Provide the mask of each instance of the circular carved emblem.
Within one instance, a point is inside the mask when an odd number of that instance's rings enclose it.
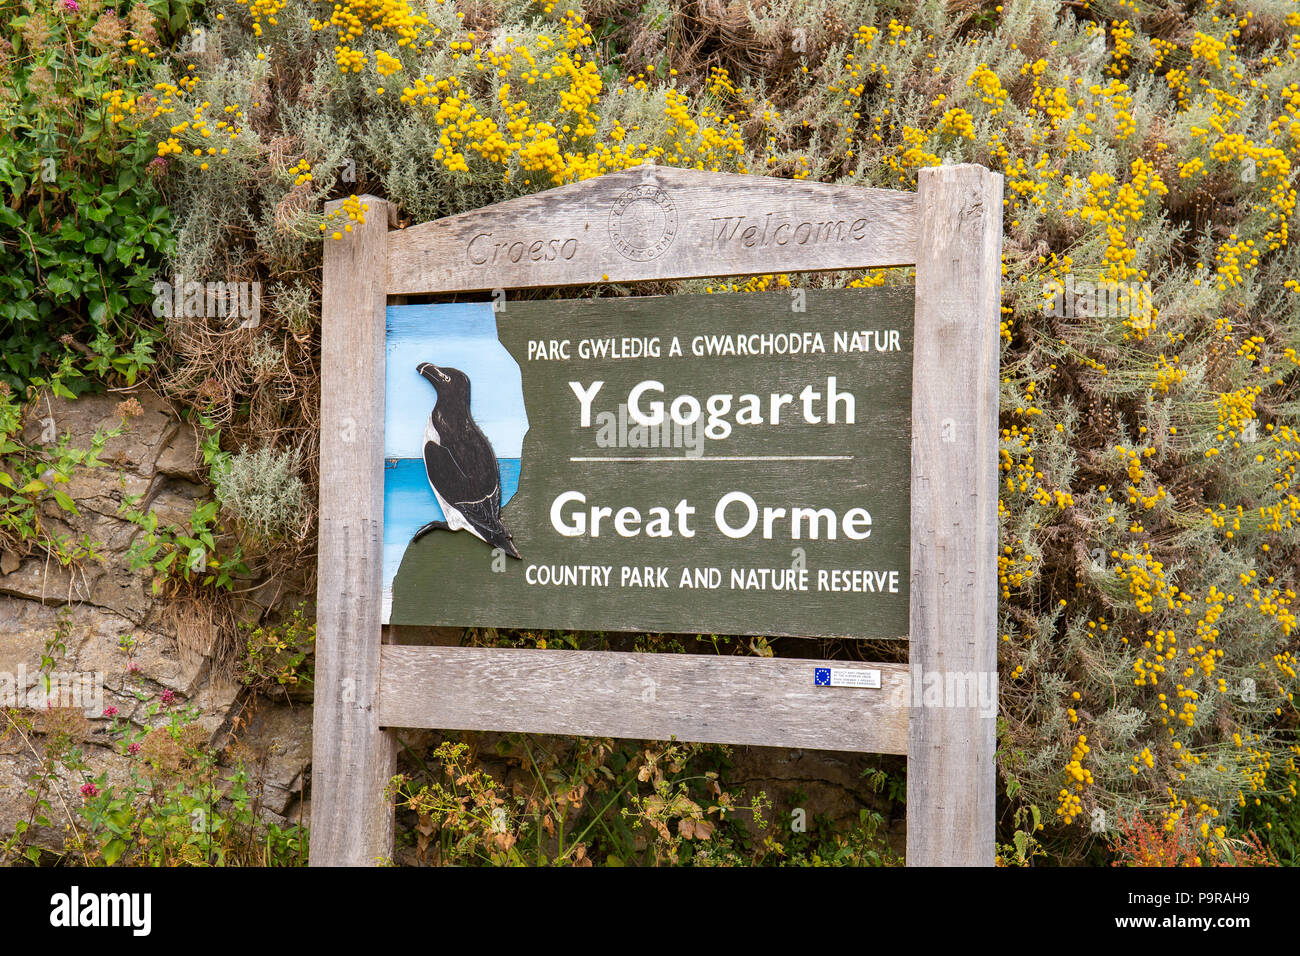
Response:
[[[675,205],[665,191],[657,185],[646,183],[628,189],[615,200],[609,216],[609,233],[613,245],[626,258],[637,261],[648,261],[658,258],[669,248],[678,229],[678,220]]]

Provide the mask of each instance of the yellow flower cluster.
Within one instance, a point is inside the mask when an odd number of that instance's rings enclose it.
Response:
[[[1198,58],[1205,60],[1216,68],[1220,68],[1222,64],[1222,54],[1228,49],[1228,45],[1219,39],[1197,31],[1190,46],[1190,51],[1194,59]]]
[[[206,171],[210,167],[206,158],[229,154],[228,142],[237,139],[241,129],[235,121],[244,115],[237,106],[228,106],[224,108],[225,115],[233,118],[216,121],[215,125],[210,125],[205,113],[212,104],[205,99],[194,107],[190,118],[170,127],[168,139],[158,143],[157,151],[160,157],[186,152],[181,143],[182,136],[188,138],[192,144],[187,151],[194,157],[200,159],[199,170]],[[155,109],[155,117],[175,111],[167,106],[177,91],[172,88],[165,92],[164,98]],[[157,88],[164,89],[167,84],[159,84]]]
[[[1241,433],[1246,426],[1257,419],[1256,404],[1262,391],[1262,386],[1247,386],[1232,392],[1219,394],[1215,401],[1218,417],[1217,433],[1215,437],[1216,442],[1225,443],[1231,440],[1234,448],[1240,448]]]
[[[1180,365],[1180,358],[1175,355],[1171,361],[1162,351],[1155,362],[1156,374],[1150,386],[1151,391],[1163,394],[1168,394],[1171,388],[1185,379],[1187,375],[1187,369]]]
[[[972,115],[964,109],[959,107],[955,107],[945,112],[940,120],[939,127],[942,132],[973,140],[975,135]]]
[[[1127,584],[1138,612],[1144,614],[1154,613],[1155,602],[1159,599],[1167,610],[1181,609],[1182,605],[1193,600],[1190,596],[1166,580],[1164,564],[1150,555],[1150,544],[1144,542],[1141,551],[1125,551],[1113,550],[1110,555],[1122,563],[1117,572],[1118,577]]]
[[[1135,757],[1134,762],[1129,766],[1133,774],[1139,773],[1142,765],[1149,769],[1154,767],[1154,755],[1148,747],[1144,747],[1140,753]]]
[[[1075,110],[1070,101],[1069,91],[1063,87],[1050,86],[1044,87],[1039,83],[1047,68],[1047,60],[1040,58],[1034,62],[1024,64],[1021,69],[1021,76],[1033,76],[1033,87],[1030,98],[1029,115],[1034,116],[1041,114],[1046,117],[1049,129],[1055,130],[1064,122],[1073,117]]]
[[[329,26],[335,27],[340,44],[347,44],[366,36],[367,32],[392,35],[398,46],[413,45],[422,39],[422,33],[431,25],[428,17],[417,13],[403,0],[318,0],[332,4],[332,11],[328,20],[322,22],[313,18],[310,22],[312,30],[322,30]],[[282,0],[253,0],[254,3],[282,3]],[[426,39],[426,46],[432,46],[432,39]],[[244,4],[250,0],[236,0]]]
[[[791,284],[788,274],[766,274],[764,275],[750,277],[742,283],[733,283],[716,286],[707,286],[705,290],[706,294],[760,292],[772,288],[790,288]]]
[[[324,221],[319,228],[322,233],[326,232],[332,219],[346,219],[341,230],[332,230],[331,237],[335,240],[342,240],[345,233],[351,233],[353,229],[353,223],[365,224],[365,213],[369,211],[369,203],[362,203],[356,195],[351,195],[342,202],[339,208],[326,216]]]
[[[401,61],[382,50],[375,51],[375,59],[376,71],[382,76],[390,76],[402,70],[403,66]]]
[[[920,168],[940,165],[942,161],[940,157],[924,148],[930,138],[924,130],[904,125],[901,130],[903,142],[898,148],[899,155],[896,162],[890,161],[900,172],[900,181],[906,172]]]
[[[967,86],[975,89],[984,103],[991,105],[990,116],[996,116],[1002,112],[1007,100],[1007,94],[996,74],[990,70],[987,64],[983,62],[970,76],[967,81]]]
[[[479,99],[477,82],[472,93],[462,73],[424,74],[401,89],[400,104],[428,111],[439,132],[439,146],[432,157],[451,171],[476,175],[472,157],[481,158],[507,182],[517,170],[527,186],[535,173],[546,185],[558,185],[649,162],[714,170],[741,166],[745,142],[738,122],[705,106],[696,113],[687,95],[669,86],[663,89],[663,115],[669,124],[663,143],[631,142],[628,135],[640,132],[611,122],[605,137],[597,138],[601,118],[595,111],[605,90],[598,63],[585,52],[594,43],[591,29],[576,12],[568,11],[560,21],[560,35],[541,34],[529,45],[510,36],[481,49],[473,32],[446,41],[453,60],[491,80],[491,97]],[[384,78],[404,69],[400,46],[430,45],[443,32],[398,0],[380,3],[350,0],[336,5],[329,22],[313,21],[313,29],[338,28],[337,62],[341,72],[359,73],[369,64],[367,54],[350,46],[370,31],[395,36],[399,50],[374,52],[375,71]],[[555,97],[563,122],[535,120],[534,106]],[[647,89],[645,74],[627,78],[629,89]],[[725,73],[718,73],[714,82],[725,82]],[[625,95],[621,86],[612,95]]]
[[[361,73],[367,64],[367,58],[362,51],[356,50],[345,44],[334,46],[337,67],[341,72],[346,74],[350,71],[354,73]]]
[[[254,36],[259,37],[263,36],[264,29],[263,22],[272,26],[278,25],[277,15],[283,10],[287,0],[235,0],[239,5],[247,6],[252,20]]]
[[[129,95],[124,90],[116,89],[102,94],[102,99],[108,103],[107,109],[110,121],[114,123],[121,123],[127,115],[136,113],[137,96]]]
[[[1065,785],[1059,792],[1057,813],[1062,819],[1063,824],[1071,824],[1082,812],[1082,803],[1078,795],[1095,782],[1092,772],[1083,766],[1083,760],[1090,751],[1086,735],[1080,735],[1072,751],[1071,758],[1065,768]]]
[[[152,49],[145,40],[139,37],[133,36],[128,39],[127,44],[128,50],[134,55],[126,61],[128,65],[134,66],[134,57],[138,57],[142,56],[151,59],[156,59],[158,55],[157,51]]]
[[[1130,41],[1138,34],[1127,19],[1122,21],[1111,20],[1111,37],[1113,42],[1112,57],[1112,62],[1108,69],[1114,76],[1121,76],[1128,72],[1129,66],[1129,58],[1134,51]]]
[[[999,580],[1004,598],[1010,598],[1012,588],[1024,587],[1035,573],[1032,565],[1034,558],[1027,550],[1017,559],[1017,549],[1010,544],[1003,545],[1002,552],[998,556],[998,568]]]

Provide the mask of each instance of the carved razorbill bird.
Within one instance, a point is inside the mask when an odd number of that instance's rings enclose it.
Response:
[[[470,415],[470,378],[460,370],[422,362],[416,369],[437,390],[437,399],[424,433],[423,453],[428,481],[447,520],[430,522],[415,532],[412,543],[433,530],[469,530],[472,534],[516,559],[521,557],[513,542],[512,536],[500,521],[501,499],[499,464],[490,442]]]

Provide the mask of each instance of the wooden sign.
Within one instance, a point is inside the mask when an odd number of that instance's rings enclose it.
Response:
[[[375,864],[391,855],[394,815],[385,788],[396,768],[396,728],[473,729],[692,741],[907,754],[908,865],[992,865],[994,851],[1001,177],[977,165],[921,169],[915,193],[643,166],[398,231],[388,203],[365,196],[369,214],[341,241],[326,241],[323,266],[320,512],[311,838],[312,865]],[[908,638],[908,663],[413,645],[384,625],[408,623]],[[915,265],[914,292],[854,291],[516,301],[508,289]],[[458,294],[482,301],[434,306],[406,305],[400,297]]]
[[[384,549],[385,623],[816,636],[905,637],[908,627],[912,291],[868,290],[395,306],[387,310]]]

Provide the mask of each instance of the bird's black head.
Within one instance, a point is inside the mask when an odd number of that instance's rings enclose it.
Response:
[[[468,376],[459,369],[439,366],[425,362],[417,366],[417,372],[434,386],[437,391],[440,400],[445,399],[463,404],[468,409],[470,398],[470,384]]]

